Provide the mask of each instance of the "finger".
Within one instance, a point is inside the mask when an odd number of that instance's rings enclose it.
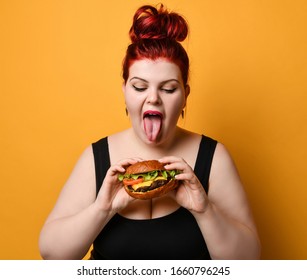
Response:
[[[118,162],[114,165],[113,164],[114,170],[116,170],[121,173],[123,173],[125,172],[127,167],[138,162],[142,161],[142,159],[140,158],[130,158],[126,159],[123,159]]]
[[[110,173],[113,175],[117,173],[121,173],[125,172],[125,168],[123,166],[119,165],[114,165],[110,167],[108,171]]]
[[[143,161],[143,159],[136,157],[132,158],[123,159],[116,163],[117,164],[123,166],[127,166],[133,164],[137,162]]]
[[[175,162],[177,163],[173,163],[167,164],[164,166],[166,170],[177,170],[181,173],[190,173],[194,174],[194,172],[192,168],[185,162]]]
[[[176,180],[189,181],[189,182],[194,181],[195,181],[195,175],[192,173],[179,173],[181,174],[177,174],[175,177]]]
[[[172,156],[169,156],[159,159],[160,162],[165,164],[164,167],[168,170],[181,170],[185,172],[190,171],[188,170],[192,171],[192,169],[189,165],[183,158],[179,157]]]
[[[158,161],[162,163],[168,164],[170,163],[184,161],[182,158],[174,156],[165,156],[167,157],[160,158]]]

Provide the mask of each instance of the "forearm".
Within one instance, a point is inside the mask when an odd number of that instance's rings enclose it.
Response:
[[[212,259],[259,259],[260,255],[260,245],[257,234],[256,232],[244,225],[232,219],[220,211],[214,204],[210,204],[204,213],[193,213],[204,237]]]
[[[114,214],[102,211],[92,203],[89,207],[74,215],[53,220],[46,223],[43,228],[41,233],[39,242],[41,254],[44,259],[82,259],[87,252],[95,238],[111,218]]]

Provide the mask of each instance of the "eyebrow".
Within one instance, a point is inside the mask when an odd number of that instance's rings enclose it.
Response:
[[[130,82],[135,79],[140,80],[146,83],[150,83],[148,81],[142,78],[138,77],[133,77],[129,80]],[[180,83],[179,80],[175,79],[171,79],[163,81],[162,80],[161,84],[166,84],[166,83],[174,81],[175,82]]]
[[[144,82],[148,83],[148,81],[139,77],[133,77],[128,81],[131,81],[135,79],[140,80]]]

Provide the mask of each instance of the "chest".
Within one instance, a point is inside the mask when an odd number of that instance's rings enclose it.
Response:
[[[168,195],[165,196],[148,200],[136,200],[124,209],[118,213],[126,218],[137,220],[144,220],[160,218],[168,215],[173,213],[181,207]]]
[[[149,148],[145,149],[132,144],[128,139],[125,141],[121,141],[121,146],[115,137],[109,140],[109,152],[111,165],[116,163],[125,158],[139,158],[145,160],[158,159],[167,156],[174,156],[182,158],[193,168],[194,168],[198,154],[200,138],[193,138],[188,141],[179,141],[169,149],[165,150],[153,149]],[[136,200],[120,212],[120,215],[126,218],[139,220],[146,219],[151,219],[158,218],[169,215],[179,209],[179,206],[169,193],[168,195],[150,200]]]
[[[190,212],[183,208],[180,208],[172,214],[161,218],[148,220],[133,220],[127,219],[119,215],[115,216],[98,236],[94,243],[94,252],[101,252],[102,255],[97,254],[95,258],[126,259],[143,259],[147,260],[162,259],[210,259],[210,257],[205,241],[197,224]]]
[[[138,158],[144,160],[148,160],[159,159],[168,156],[172,156],[179,157],[183,159],[194,169],[199,150],[200,138],[196,137],[197,138],[192,138],[188,141],[179,141],[175,143],[168,149],[162,149],[147,147],[146,148],[135,145],[127,138],[126,141],[119,140],[115,138],[109,140],[109,153],[111,165],[116,163],[123,159],[128,158]]]

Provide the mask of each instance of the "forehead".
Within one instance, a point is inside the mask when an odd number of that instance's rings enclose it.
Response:
[[[175,63],[165,60],[161,59],[157,60],[152,60],[144,59],[142,60],[138,60],[134,62],[131,66],[129,70],[129,79],[136,77],[141,78],[148,81],[162,81],[166,80],[175,79],[182,81],[181,77],[181,73],[179,67]]]

